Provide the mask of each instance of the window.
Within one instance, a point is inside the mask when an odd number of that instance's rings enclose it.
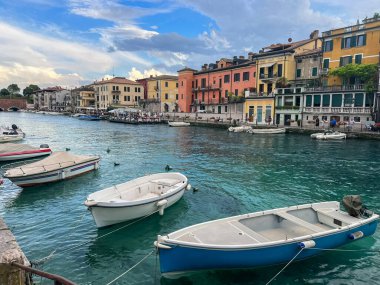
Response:
[[[124,87],[124,92],[128,91],[127,90],[127,87],[125,85]]]
[[[130,101],[130,96],[126,96],[126,100],[124,101]]]
[[[225,106],[225,111],[227,114],[228,110],[228,106]]]
[[[358,35],[356,41],[357,39],[356,45],[358,46],[362,46],[366,45],[366,36],[365,34],[363,35]]]
[[[318,72],[318,68],[317,67],[313,67],[312,70],[312,75],[313,77],[317,76]]]
[[[342,94],[332,94],[332,107],[341,107],[342,105]]]
[[[225,90],[225,98],[229,97],[228,96],[228,90]]]
[[[369,94],[367,93],[365,97],[365,107],[373,107],[374,99],[374,94]]]
[[[183,86],[184,85],[182,80],[181,82],[181,86]]]
[[[340,65],[338,66],[344,66],[348,64],[351,64],[352,62],[352,56],[347,56],[345,57],[340,57]]]
[[[302,63],[302,59],[297,59],[297,63]]]
[[[256,78],[256,72],[253,73],[253,78]]]
[[[124,96],[124,101],[127,101],[127,96]]]
[[[260,79],[265,77],[265,72],[264,68],[260,68],[259,77]]]
[[[364,99],[364,94],[362,93],[356,93],[355,96],[354,103],[354,107],[363,107]]]
[[[332,51],[333,49],[333,41],[331,40],[326,41],[324,42],[323,51],[325,52]]]
[[[201,88],[206,88],[206,78],[202,78],[201,81]]]
[[[362,62],[362,54],[356,54],[355,57],[355,64],[361,64]]]
[[[306,95],[306,107],[311,107],[312,101],[312,95]]]
[[[345,37],[347,38],[342,38],[341,41],[341,48],[344,49],[350,48],[352,47],[351,43],[352,45],[351,37]]]
[[[165,87],[168,87],[168,82],[165,82]]]
[[[323,59],[323,67],[324,69],[328,69],[329,67],[329,59],[327,58],[325,59]]]
[[[224,75],[224,83],[229,83],[230,81],[230,75]]]
[[[321,95],[314,95],[314,102],[313,107],[320,107],[321,99]]]
[[[168,100],[168,93],[165,93],[165,99]]]
[[[330,105],[330,95],[323,95],[322,100],[322,107],[329,107]]]
[[[178,100],[178,94],[176,94],[176,100]]]
[[[238,96],[238,89],[235,89],[235,96]]]
[[[113,91],[119,91],[119,86],[113,86]]]
[[[178,88],[178,81],[176,84],[176,88]]]
[[[235,73],[234,76],[234,82],[239,82],[240,80],[240,73]]]
[[[297,69],[296,74],[297,79],[298,78],[301,77],[301,69]]]
[[[248,81],[249,79],[249,72],[243,72],[243,81]]]
[[[277,71],[278,77],[282,77],[282,64],[278,64]]]

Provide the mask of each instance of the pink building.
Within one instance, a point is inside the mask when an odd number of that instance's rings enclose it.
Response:
[[[230,59],[223,58],[214,64],[204,64],[200,71],[187,68],[178,71],[179,77],[178,81],[179,85],[178,89],[179,97],[178,104],[181,112],[195,112],[201,110],[214,113],[223,113],[232,97],[236,101],[245,97],[245,91],[256,92],[256,67],[255,63],[252,59],[253,54],[250,52],[248,60],[242,56]]]

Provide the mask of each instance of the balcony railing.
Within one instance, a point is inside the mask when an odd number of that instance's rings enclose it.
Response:
[[[250,92],[248,97],[247,98],[265,97],[274,97],[274,93],[272,92],[269,93],[265,92]]]
[[[356,90],[360,91],[364,91],[364,85],[362,84],[357,84],[355,85],[338,85],[330,86],[312,87],[306,87],[305,90],[307,92],[327,92],[332,91],[330,92],[339,91],[356,91]]]
[[[119,94],[122,92],[119,90],[112,90],[111,93],[114,94]]]
[[[268,79],[268,80],[277,78],[277,73],[270,73],[266,74],[260,74],[259,77],[261,79]]]
[[[329,113],[333,114],[337,113],[352,114],[370,114],[371,112],[371,108],[369,107],[305,107],[305,112],[310,113]]]

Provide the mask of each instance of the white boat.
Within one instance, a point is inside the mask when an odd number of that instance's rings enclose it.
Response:
[[[168,125],[171,127],[181,127],[190,126],[190,123],[186,122],[174,122],[174,121],[172,122],[168,121]]]
[[[99,165],[100,156],[75,155],[67,152],[55,152],[48,157],[39,161],[12,168],[6,170],[3,176],[7,178],[17,185],[22,187],[31,186],[53,182],[66,179],[97,169]]]
[[[327,132],[319,134],[315,136],[315,139],[322,140],[337,140],[346,139],[347,134],[339,132],[335,131],[336,132]]]
[[[98,228],[111,225],[145,216],[158,210],[162,215],[165,208],[169,207],[176,202],[183,196],[185,189],[189,186],[187,177],[180,173],[159,173],[142,177],[120,184],[90,194],[84,204],[86,205],[91,212]]]
[[[12,142],[17,141],[23,140],[25,136],[25,132],[24,134],[21,129],[19,129],[14,123],[11,128],[2,126],[0,128],[0,143]]]
[[[155,245],[158,250],[161,272],[166,275],[179,274],[199,270],[247,268],[287,263],[293,260],[301,260],[321,253],[326,249],[333,249],[347,244],[355,240],[372,235],[376,230],[380,216],[360,207],[355,196],[346,196],[343,201],[347,212],[340,210],[340,203],[335,201],[301,205],[256,212],[202,223],[187,227],[163,236],[158,236]]]
[[[9,161],[25,159],[33,158],[43,156],[50,155],[52,151],[51,150],[48,145],[44,144],[40,145],[40,147],[39,148],[31,146],[32,145],[22,144],[6,143],[0,145],[0,161]]]
[[[286,129],[284,128],[253,128],[247,132],[255,134],[282,134],[286,133]]]
[[[235,133],[242,132],[251,132],[249,131],[253,128],[251,126],[243,125],[242,126],[232,127],[232,126],[228,128],[228,131],[231,132],[237,132]]]

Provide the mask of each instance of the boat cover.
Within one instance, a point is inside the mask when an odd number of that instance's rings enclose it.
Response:
[[[25,151],[36,150],[40,148],[36,147],[26,144],[19,144],[7,143],[5,144],[1,144],[0,147],[0,154],[14,152],[20,152]]]
[[[66,168],[75,165],[99,159],[99,157],[97,156],[75,155],[67,152],[55,152],[48,157],[39,161],[22,166],[13,168],[6,171],[5,176],[8,177],[16,177],[37,174]]]

